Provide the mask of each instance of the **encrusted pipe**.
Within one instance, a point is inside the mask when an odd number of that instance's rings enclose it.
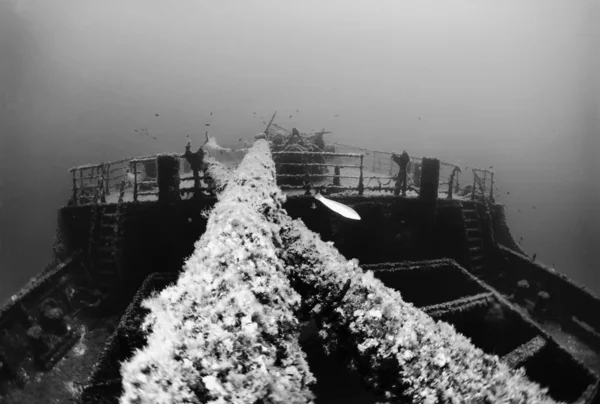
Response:
[[[283,265],[275,253],[280,245],[279,226],[273,224],[273,214],[281,209],[282,195],[275,185],[275,169],[266,140],[258,140],[250,150],[236,171],[230,175],[219,165],[209,162],[209,174],[214,178],[218,190],[223,190],[209,218],[205,232],[195,246],[196,250],[186,263],[178,282],[142,304],[151,310],[143,323],[146,330],[152,329],[147,338],[147,345],[122,365],[124,392],[120,403],[296,403],[312,403],[313,395],[308,386],[314,381],[298,342],[300,324],[293,314],[300,306],[300,297],[291,287],[283,272]]]

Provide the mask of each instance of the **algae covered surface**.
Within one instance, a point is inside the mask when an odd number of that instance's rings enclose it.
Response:
[[[403,301],[399,293],[386,287],[369,272],[364,272],[355,260],[348,261],[329,243],[324,242],[300,221],[293,221],[281,207],[285,197],[275,184],[275,170],[266,140],[258,140],[232,174],[221,171],[226,178],[216,178],[224,187],[209,218],[206,231],[198,242],[177,283],[144,302],[150,312],[144,323],[149,343],[122,366],[124,390],[121,403],[256,403],[307,403],[315,401],[311,388],[315,381],[298,341],[301,323],[312,317],[318,320],[321,340],[328,353],[338,355],[362,375],[363,382],[387,400],[401,400],[416,403],[469,403],[473,402],[554,403],[545,390],[526,379],[522,370],[514,371],[496,357],[485,354],[447,323],[437,322],[409,303]],[[216,169],[210,175],[221,177]]]
[[[24,366],[30,369],[30,378],[23,388],[14,387],[4,396],[0,396],[0,402],[8,404],[30,404],[47,403],[52,404],[77,403],[81,387],[85,382],[93,366],[99,358],[105,343],[119,319],[114,316],[96,321],[75,318],[69,321],[69,325],[77,330],[80,336],[79,340],[59,362],[50,371],[35,371],[33,363]]]
[[[278,227],[267,219],[277,211],[283,198],[275,186],[274,165],[268,154],[268,143],[259,141],[230,178],[210,216],[205,233],[196,244],[194,253],[187,261],[178,282],[144,303],[151,310],[144,325],[150,333],[146,347],[135,354],[122,368],[124,394],[121,401],[125,403],[217,402],[311,402],[313,395],[308,387],[314,380],[298,342],[300,324],[293,314],[300,306],[300,297],[289,285],[276,254]]]

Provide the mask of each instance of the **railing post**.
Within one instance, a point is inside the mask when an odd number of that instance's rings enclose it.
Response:
[[[361,154],[360,157],[360,171],[358,189],[359,195],[363,195],[364,190],[363,177],[363,166],[364,154]]]
[[[477,175],[475,169],[472,169],[473,175],[473,182],[472,193],[471,200],[473,201],[475,200],[476,182],[476,177]]]
[[[494,189],[494,173],[491,173],[491,186],[489,196],[490,201],[493,203],[495,202],[494,199],[493,191]]]
[[[106,203],[106,188],[105,184],[106,166],[104,163],[102,163],[100,173],[101,171],[100,178],[101,188],[100,199],[101,203]]]
[[[340,168],[339,166],[335,166],[334,168],[334,172],[333,185],[336,186],[340,186]]]
[[[458,193],[460,189],[459,182],[459,175],[461,171],[460,171],[456,173],[456,176],[454,190],[455,193]]]
[[[123,179],[120,184],[119,191],[119,196],[118,203],[122,203],[124,198],[125,188],[126,184],[126,180],[124,179]]]
[[[451,200],[453,195],[453,191],[454,189],[456,193],[459,190],[454,186],[455,180],[457,185],[458,183],[458,176],[460,172],[461,172],[459,167],[458,166],[454,166],[451,173],[449,180],[448,189],[448,194],[447,198]]]
[[[484,171],[483,183],[482,185],[483,197],[485,198],[486,191],[487,175],[487,171],[488,170]]]
[[[108,164],[106,165],[105,174],[105,193],[108,194],[109,194],[110,190],[109,188],[110,172],[110,164]]]
[[[133,162],[133,173],[134,177],[133,196],[133,201],[136,202],[137,202],[137,192],[138,194],[137,185],[137,164],[134,160]]]
[[[77,200],[77,187],[76,170],[73,170],[72,174],[73,176],[73,190],[72,198],[73,204],[77,205],[78,201]]]

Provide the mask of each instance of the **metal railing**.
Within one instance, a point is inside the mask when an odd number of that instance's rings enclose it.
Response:
[[[364,154],[354,153],[309,152],[297,151],[281,151],[272,153],[276,162],[276,168],[280,168],[286,166],[301,166],[306,168],[303,173],[283,174],[276,174],[277,181],[287,178],[294,178],[306,182],[302,185],[298,185],[280,184],[279,187],[283,190],[305,190],[308,194],[311,188],[326,188],[339,191],[350,190],[357,190],[359,195],[363,195],[365,189],[364,182]],[[317,174],[309,172],[309,167],[335,167],[339,173],[329,174]],[[280,156],[297,156],[306,159],[306,160],[301,162],[293,161],[291,162],[281,161]],[[328,161],[333,161],[340,158],[350,158],[352,161],[358,159],[358,164],[347,164],[349,161],[342,161],[346,164],[325,163]],[[340,180],[342,179],[358,179],[357,186],[342,186]],[[331,184],[315,184],[310,181],[315,178],[319,178],[323,179],[330,178],[333,180]],[[350,169],[358,169],[358,175],[341,175],[341,168]],[[316,161],[320,156],[323,163],[315,162],[308,162],[306,157],[313,157]]]
[[[130,165],[133,182],[132,187],[133,201],[137,203],[139,197],[158,196],[157,163],[156,161],[157,155],[145,157],[132,159],[129,161]],[[148,170],[149,167],[153,167],[153,175],[149,175]]]
[[[356,153],[364,155],[364,167],[371,172],[381,174],[385,174],[392,176],[396,167],[391,158],[392,154],[393,153],[366,149],[337,143],[331,143],[335,148],[336,152],[345,153]]]
[[[72,175],[73,180],[70,204],[83,205],[94,203],[116,203],[123,200],[128,201],[138,201],[142,197],[157,196],[156,159],[158,155],[129,158],[95,164],[89,164],[71,168],[69,171]],[[101,187],[101,193],[94,192]]]
[[[359,153],[349,152],[318,152],[284,151],[272,153],[278,169],[277,178],[281,189],[291,191],[324,188],[333,191],[357,191],[360,196],[366,191],[377,191],[392,192],[396,189],[399,179],[398,166],[392,159],[392,153],[365,149],[333,143],[338,149],[363,151]],[[135,202],[149,200],[158,196],[157,165],[157,155],[124,159],[96,164],[89,164],[71,168],[73,185],[70,204],[81,205],[97,203]],[[494,203],[494,172],[475,168],[463,173],[456,165],[440,161],[439,186],[439,193],[446,194],[449,199],[456,197],[476,199],[487,198]],[[212,192],[214,188],[209,178],[204,173],[195,177],[183,154],[171,153],[180,159],[180,192],[182,196],[192,196],[202,191]],[[407,184],[414,189],[419,189],[421,157],[411,157],[407,170]],[[279,172],[284,165],[290,167],[297,166],[306,168],[300,172],[289,174]],[[306,180],[305,184],[299,185],[285,184],[286,179]],[[280,159],[283,155],[304,157],[287,162]],[[357,180],[356,184],[342,184],[342,180]],[[309,172],[319,168],[326,169],[319,173]],[[327,168],[334,168],[333,173]],[[461,187],[461,181],[465,186]]]
[[[482,199],[484,200],[489,199],[490,202],[494,203],[494,172],[488,170],[478,169],[472,168],[473,176],[473,185],[472,200],[478,199]]]

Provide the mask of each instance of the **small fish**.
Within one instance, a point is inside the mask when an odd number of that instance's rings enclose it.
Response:
[[[158,138],[156,136],[152,136],[154,137],[152,138],[156,140]]]
[[[510,195],[510,192],[507,191],[507,195]]]
[[[138,132],[138,130],[135,130],[135,132]]]
[[[210,113],[211,117],[213,114],[211,111]]]
[[[299,110],[296,110],[296,112],[299,112]]]
[[[205,126],[209,127],[211,125],[209,124],[205,124]]]
[[[242,138],[241,138],[237,141],[242,142]]]
[[[421,117],[418,117],[419,120],[421,120]]]
[[[154,115],[157,117],[160,115],[157,113]]]
[[[310,207],[310,209],[316,209],[316,204],[313,202]]]
[[[536,207],[534,206],[531,208],[536,209]]]
[[[292,118],[292,115],[290,115],[289,118]]]
[[[331,210],[347,218],[355,220],[360,220],[360,217],[356,211],[349,207],[341,203],[328,199],[319,194],[314,195],[315,199],[322,203]]]
[[[521,212],[520,208],[518,211],[519,212]]]
[[[493,169],[493,166],[490,166],[489,169]]]

